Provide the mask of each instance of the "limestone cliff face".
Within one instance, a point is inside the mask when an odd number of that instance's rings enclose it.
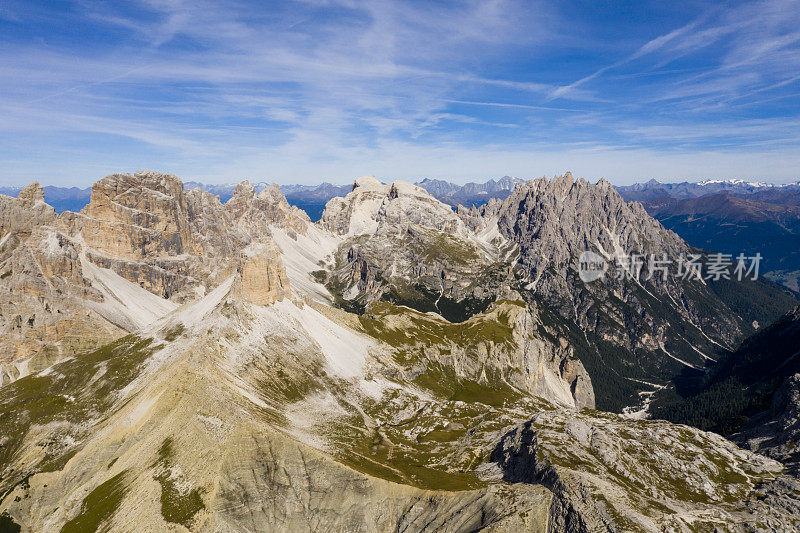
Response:
[[[252,237],[236,228],[236,220],[220,201],[219,197],[203,190],[196,188],[185,193],[188,206],[188,223],[192,237],[194,255],[207,258],[222,259],[234,256],[251,241]]]
[[[251,243],[270,236],[270,227],[280,227],[297,234],[305,234],[311,221],[302,211],[288,204],[277,186],[271,186],[257,194],[249,182],[240,183],[229,203],[222,205],[216,195],[197,189],[186,192],[181,181],[173,175],[150,172],[137,172],[133,174],[115,174],[102,179],[94,185],[90,204],[78,215],[69,215],[65,222],[88,246],[87,255],[93,263],[108,268],[159,296],[182,302],[194,298],[197,292],[211,289],[236,270],[238,255]]]
[[[189,205],[180,180],[176,176],[150,172],[138,172],[134,174],[114,174],[101,179],[92,188],[91,201],[80,214],[65,214],[62,218],[65,225],[86,243],[88,260],[105,268],[110,268],[123,277],[162,297],[184,300],[200,282],[192,276],[197,248],[189,221]]]
[[[323,211],[319,224],[328,231],[341,235],[365,233],[376,228],[375,217],[383,201],[388,197],[389,187],[381,183],[373,176],[368,176],[357,179],[354,183],[352,192],[343,198],[337,197],[330,200]]]
[[[276,245],[272,241],[266,242],[253,243],[245,249],[242,263],[239,267],[234,285],[234,294],[237,299],[259,305],[268,305],[284,299],[290,295],[289,282]]]
[[[103,178],[92,187],[91,201],[82,212],[85,216],[82,232],[85,242],[100,253],[111,257],[123,259],[135,259],[177,256],[192,251],[192,238],[188,222],[188,206],[183,190],[183,184],[176,176],[149,172],[138,172],[133,175],[127,174],[116,174]]]
[[[66,236],[50,228],[43,227],[34,230],[22,241],[18,233],[9,234],[0,247],[0,339],[0,384],[9,382],[23,375],[41,370],[61,358],[80,350],[94,348],[111,340],[124,332],[119,326],[109,322],[86,308],[89,302],[101,304],[105,297],[84,277],[76,245]]]

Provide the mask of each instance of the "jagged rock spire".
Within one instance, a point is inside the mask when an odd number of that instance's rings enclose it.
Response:
[[[40,202],[44,203],[44,190],[42,186],[39,182],[34,180],[20,191],[17,197],[21,205],[25,207],[33,207],[36,203]]]

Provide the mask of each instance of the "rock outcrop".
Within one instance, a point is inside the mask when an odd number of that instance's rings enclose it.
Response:
[[[272,242],[260,242],[249,245],[244,251],[244,257],[238,270],[236,279],[234,283],[234,293],[237,299],[259,305],[268,305],[281,300],[290,295],[289,281],[286,275],[277,246]]]
[[[87,255],[93,263],[108,268],[159,296],[181,302],[193,298],[196,291],[220,282],[232,269],[220,263],[220,259],[236,254],[249,240],[232,230],[233,222],[217,199],[202,193],[186,194],[181,181],[173,175],[150,172],[138,172],[134,174],[114,174],[100,180],[93,186],[90,204],[79,214],[67,214],[64,223],[80,236],[88,247]]]
[[[210,289],[235,272],[237,267],[236,258],[249,244],[270,236],[271,228],[281,228],[295,235],[306,233],[311,223],[306,214],[286,202],[277,185],[270,186],[258,193],[250,183],[245,181],[237,186],[230,201],[223,205],[216,196],[197,188],[186,192],[181,181],[174,175],[146,171],[129,174],[115,174],[102,179],[94,185],[90,204],[79,214],[69,214],[64,223],[81,236],[88,247],[87,255],[92,262],[110,269],[161,297],[183,303]]]
[[[740,449],[716,434],[658,421],[632,421],[615,415],[548,411],[539,414],[504,437],[493,454],[508,482],[543,483],[554,493],[553,508],[562,512],[551,512],[550,529],[561,531],[677,531],[718,528],[721,523],[729,531],[794,530],[800,526],[796,497],[787,499],[761,487],[774,482],[784,469],[779,462]]]
[[[194,245],[188,219],[189,209],[181,181],[176,176],[137,171],[136,175],[118,174],[107,176],[94,184],[89,205],[83,211],[81,232],[86,244],[101,254],[118,259],[133,259],[172,257],[194,252]]]
[[[51,228],[43,227],[34,230],[24,239],[20,233],[8,233],[0,249],[0,319],[0,386],[29,373],[42,370],[61,358],[79,351],[95,348],[125,333],[123,329],[90,310],[89,305],[103,305],[104,297],[84,275],[77,246],[67,237]]]
[[[490,403],[505,394],[512,398],[521,393],[543,398],[560,405],[576,408],[594,408],[594,395],[591,381],[583,366],[565,340],[553,343],[524,302],[503,300],[495,303],[484,312],[475,315],[462,323],[452,324],[441,318],[385,303],[374,306],[360,321],[362,328],[373,337],[390,345],[400,374],[410,381],[418,380],[419,384],[449,399],[462,388],[472,388],[476,399]]]
[[[34,181],[22,188],[18,194],[17,200],[20,205],[25,208],[33,208],[45,203],[44,196],[44,190],[40,183]]]

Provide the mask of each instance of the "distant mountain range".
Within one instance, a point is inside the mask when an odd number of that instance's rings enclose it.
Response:
[[[439,200],[452,206],[462,205],[468,207],[472,205],[478,206],[482,205],[492,198],[506,199],[517,185],[525,180],[505,176],[497,180],[491,179],[483,183],[470,182],[464,185],[458,185],[442,180],[424,179],[416,183]]]
[[[711,194],[726,193],[737,195],[746,195],[782,197],[787,194],[800,194],[800,182],[779,185],[760,182],[750,182],[742,180],[707,180],[699,182],[664,183],[652,179],[644,183],[615,187],[627,201],[639,201],[643,202],[661,197],[666,197],[682,199],[695,198]]]

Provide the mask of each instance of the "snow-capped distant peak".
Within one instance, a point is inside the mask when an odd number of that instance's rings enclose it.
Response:
[[[730,179],[726,180],[714,179],[709,179],[698,182],[698,185],[703,186],[718,184],[740,185],[744,185],[752,187],[772,187],[777,186],[774,184],[767,183],[761,182],[749,182],[744,180],[738,179]]]

